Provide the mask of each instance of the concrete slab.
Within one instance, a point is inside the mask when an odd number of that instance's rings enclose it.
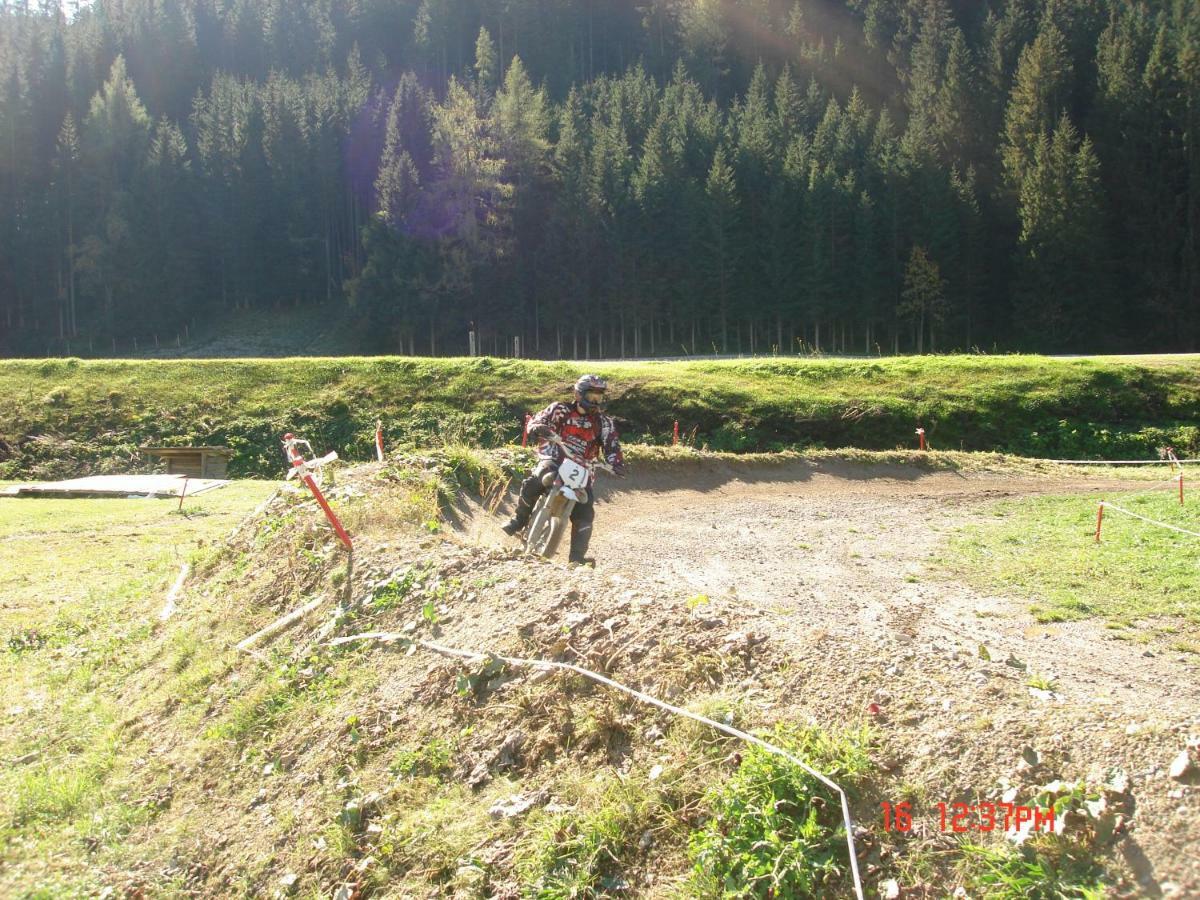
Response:
[[[133,496],[166,498],[171,497],[177,498],[185,492],[189,496],[225,486],[229,482],[225,480],[186,478],[175,474],[155,474],[151,475],[117,475],[97,476],[53,482],[44,482],[14,485],[0,491],[0,496],[15,497],[126,497]]]

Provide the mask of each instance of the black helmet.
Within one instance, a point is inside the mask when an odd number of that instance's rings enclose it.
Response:
[[[604,406],[604,398],[588,400],[588,393],[599,393],[603,395],[607,390],[607,382],[597,375],[589,374],[580,377],[575,384],[574,389],[575,399],[581,408],[589,412],[601,410]]]

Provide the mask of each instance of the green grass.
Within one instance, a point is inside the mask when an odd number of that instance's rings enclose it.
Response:
[[[1166,442],[1185,453],[1200,452],[1200,367],[1190,360],[1170,365],[1036,357],[945,356],[869,360],[775,359],[608,364],[491,359],[374,358],[159,360],[20,360],[0,362],[0,408],[7,410],[0,437],[10,448],[0,460],[0,477],[19,477],[126,467],[139,444],[226,444],[234,449],[233,473],[264,475],[282,470],[279,436],[290,430],[349,459],[372,459],[374,421],[383,418],[388,448],[462,443],[487,447],[516,441],[524,413],[566,396],[577,374],[598,368],[613,384],[611,408],[627,437],[642,443],[669,444],[673,421],[696,446],[739,452],[802,447],[885,449],[914,447],[913,427],[923,424],[935,449],[993,450],[1031,455],[1077,457],[1147,456]]]
[[[1018,849],[1002,846],[986,847],[966,843],[961,848],[971,886],[979,895],[1000,900],[1100,900],[1107,895],[1103,879],[1103,871],[1091,850],[1079,847],[1053,836],[1037,836]]]
[[[201,543],[220,539],[274,488],[264,482],[241,482],[185,500],[185,517],[172,500],[78,499],[0,499],[0,723],[0,863],[0,894],[19,883],[29,859],[77,859],[81,849],[118,847],[126,834],[158,813],[154,792],[165,774],[145,762],[147,742],[127,735],[125,718],[138,692],[136,674],[162,651],[168,654],[182,682],[221,668],[218,653],[198,639],[195,631],[157,635],[153,623],[182,561],[194,558]],[[95,884],[84,871],[58,885],[57,874],[43,872],[34,879],[58,895],[90,891]]]
[[[1162,619],[1166,627],[1175,618],[1200,626],[1200,595],[1196,590],[1196,572],[1200,562],[1200,538],[1177,534],[1106,509],[1101,543],[1094,540],[1099,497],[1039,497],[997,503],[993,520],[967,527],[951,540],[952,566],[963,576],[985,587],[1019,592],[1031,598],[1035,615],[1043,623],[1088,617],[1107,620],[1114,630],[1135,619]],[[1200,532],[1200,501],[1180,506],[1169,490],[1136,496],[1110,495],[1107,500],[1148,518]]]
[[[691,887],[697,896],[744,897],[821,897],[839,894],[850,871],[839,797],[794,763],[754,745],[744,749],[741,764],[727,782],[711,788],[706,799],[713,813],[702,828],[693,833],[688,844],[693,867]],[[767,739],[804,760],[852,793],[873,768],[868,755],[869,736],[865,731],[835,736],[817,729],[779,726]]]

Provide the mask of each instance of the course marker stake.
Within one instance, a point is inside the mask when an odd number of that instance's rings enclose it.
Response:
[[[293,473],[298,475],[300,479],[309,489],[329,520],[338,538],[348,551],[354,551],[351,539],[314,480],[309,467],[298,450],[296,445],[302,443],[311,448],[307,441],[295,438],[293,434],[288,433],[283,436],[283,442],[286,454],[293,467]]]
[[[1101,501],[1098,508],[1097,521],[1095,535],[1095,542],[1099,543],[1101,539],[1101,532],[1105,502]]]
[[[381,420],[377,419],[376,426],[375,440],[377,459],[380,463],[384,461],[383,437]]]
[[[918,437],[919,443],[919,450],[924,451],[928,450],[927,449],[924,427],[918,427],[915,432]]]

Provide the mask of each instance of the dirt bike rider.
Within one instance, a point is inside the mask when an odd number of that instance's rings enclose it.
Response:
[[[625,466],[616,428],[611,418],[603,414],[607,384],[603,378],[591,374],[581,376],[574,385],[574,403],[555,402],[533,416],[526,427],[528,435],[541,440],[538,449],[539,460],[529,477],[522,481],[515,514],[502,528],[511,537],[526,527],[537,501],[547,489],[542,478],[551,472],[556,472],[564,457],[564,446],[576,460],[589,461],[601,456],[619,476],[625,476]],[[594,516],[594,492],[590,481],[587,488],[587,503],[576,503],[571,515],[572,528],[569,561],[580,564],[593,563],[585,554],[590,541]],[[557,434],[563,445],[545,439]]]

